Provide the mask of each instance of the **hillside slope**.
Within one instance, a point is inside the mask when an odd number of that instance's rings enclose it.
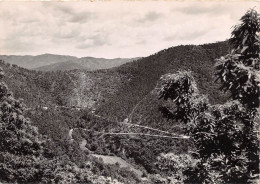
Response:
[[[81,65],[78,63],[74,61],[64,61],[66,62],[57,63],[46,65],[36,68],[34,68],[35,70],[40,71],[64,71],[76,69],[82,69],[82,65]],[[89,70],[88,68],[85,69]]]
[[[4,55],[0,55],[0,60],[4,60],[5,62],[25,68],[29,69],[33,69],[39,71],[62,71],[73,70],[78,69],[91,71],[94,70],[113,68],[114,67],[119,66],[128,62],[139,59],[140,58],[122,58],[108,59],[102,58],[86,57],[78,58],[73,56],[69,56],[49,54],[41,54],[43,55],[32,56],[26,55],[26,56]]]
[[[42,71],[62,71],[78,69],[92,71],[92,70],[107,69],[122,65],[128,62],[130,62],[134,60],[136,60],[139,58],[120,58],[110,59],[98,58],[88,57],[85,57],[74,60],[47,65],[41,67],[35,68],[35,70]]]
[[[133,108],[145,98],[149,101],[157,101],[157,97],[156,94],[151,96],[151,91],[154,90],[160,77],[164,74],[171,73],[181,70],[191,70],[198,84],[200,92],[204,94],[208,94],[211,102],[216,103],[222,102],[226,99],[219,90],[219,85],[214,82],[214,67],[215,59],[228,53],[229,47],[226,42],[220,42],[218,43],[197,46],[191,45],[174,47],[166,49],[148,57],[132,62],[110,70],[113,71],[131,76],[126,84],[114,95],[107,96],[107,101],[101,105],[99,107],[97,111],[100,115],[108,117],[115,120],[116,119],[123,120],[130,114]],[[141,116],[150,112],[147,108],[152,108],[145,105],[141,108],[148,111],[142,110]]]
[[[37,68],[43,66],[52,64],[57,63],[69,61],[73,61],[73,60],[77,59],[77,57],[69,56],[58,55],[50,54],[41,54],[43,55],[33,56],[28,55],[24,56],[6,55],[0,55],[0,59],[3,60],[8,63],[17,65],[24,68],[31,69]]]
[[[6,74],[4,79],[7,83],[9,87],[13,92],[16,98],[23,98],[28,106],[31,108],[35,108],[41,106],[53,107],[58,106],[67,106],[86,107],[90,108],[98,104],[106,99],[106,96],[113,95],[127,80],[127,75],[123,75],[118,72],[114,71],[101,70],[92,72],[77,70],[69,71],[43,72],[25,69],[2,61],[0,65],[4,70]]]

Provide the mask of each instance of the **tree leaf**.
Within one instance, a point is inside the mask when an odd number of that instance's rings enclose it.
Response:
[[[248,48],[248,46],[244,46],[242,50],[241,49],[241,53],[244,53]]]
[[[242,44],[243,45],[245,45],[246,41],[247,41],[248,35],[245,35],[247,36],[243,39]]]

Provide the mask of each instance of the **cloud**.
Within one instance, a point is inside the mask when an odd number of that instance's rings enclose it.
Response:
[[[193,31],[189,30],[190,31],[185,31],[174,34],[175,35],[165,36],[164,39],[165,41],[178,40],[196,40],[200,38],[205,35],[208,31],[209,30],[197,30]]]
[[[135,43],[138,45],[142,45],[147,43],[147,41],[145,40],[139,40]]]
[[[4,49],[9,51],[16,52],[24,53],[34,51],[36,49],[35,45],[31,44],[31,39],[26,38],[28,39],[19,38],[20,37],[16,38],[2,40],[2,44],[4,48]]]
[[[182,13],[194,15],[205,14],[211,14],[216,15],[216,14],[218,15],[226,11],[226,8],[221,4],[207,4],[204,6],[198,5],[200,4],[195,4],[195,5],[182,8],[178,9],[178,11],[182,12]]]
[[[72,15],[76,13],[73,8],[69,6],[65,6],[60,4],[61,5],[56,4],[55,6],[54,4],[54,8],[61,13],[66,14]],[[49,2],[48,6],[49,4],[50,6],[48,7],[51,7],[51,3]]]
[[[113,2],[109,3],[99,2],[92,3],[84,2],[69,2],[65,3],[51,2],[36,2],[32,3],[16,2],[4,2],[0,3],[0,43],[1,54],[23,54],[34,55],[46,53],[73,55],[80,57],[88,56],[109,58],[124,57],[136,57],[149,55],[166,48],[182,44],[200,44],[225,40],[230,37],[231,27],[239,22],[240,17],[250,8],[255,6],[259,7],[259,3],[253,2],[230,3],[225,2],[221,3],[217,2],[204,3],[192,2],[160,2],[134,2],[132,5],[127,2]]]
[[[106,45],[110,45],[110,42],[109,44],[107,37],[106,39],[104,35],[96,34],[97,35],[90,36],[86,38],[82,41],[84,41],[84,43],[82,43],[76,46],[76,48],[81,49],[86,49],[92,47],[97,47]]]
[[[74,28],[68,29],[66,28],[68,27],[63,27],[60,29],[55,33],[54,33],[53,37],[59,39],[59,38],[62,39],[69,39],[76,38],[80,36],[80,32],[79,30]]]
[[[68,20],[71,22],[78,23],[82,24],[85,23],[90,20],[93,19],[93,14],[88,12],[80,12],[82,13],[78,13],[74,15],[71,15],[71,18]]]
[[[47,7],[49,11],[47,11],[57,17],[64,22],[69,22],[82,24],[85,23],[90,20],[95,18],[95,13],[88,11],[80,9],[76,9],[78,8],[73,6],[68,6],[65,4],[55,4],[52,6],[53,5],[49,2],[47,6],[45,7]]]
[[[137,22],[142,23],[148,22],[152,22],[162,17],[162,14],[152,11],[150,12],[149,12],[142,18],[137,19]]]

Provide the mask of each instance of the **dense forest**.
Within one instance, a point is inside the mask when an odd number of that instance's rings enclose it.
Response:
[[[259,16],[255,10],[250,10],[241,18],[242,24],[233,30],[231,39],[226,41],[201,45],[183,45],[166,49],[145,58],[139,58],[131,62],[109,69],[90,71],[77,69],[65,71],[45,72],[26,69],[1,60],[0,107],[0,182],[7,183],[146,183],[255,183],[260,170],[255,167],[259,162],[256,131],[259,121],[257,113],[259,92],[259,81],[255,75],[259,68]]]

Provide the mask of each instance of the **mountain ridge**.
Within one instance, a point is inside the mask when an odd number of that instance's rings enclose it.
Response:
[[[119,66],[128,62],[139,59],[140,58],[119,58],[109,59],[101,58],[87,57],[83,57],[75,60],[68,61],[56,63],[35,68],[35,70],[42,71],[62,71],[79,69],[82,70],[86,70],[90,71],[103,69],[107,69]]]
[[[139,58],[118,58],[110,59],[90,57],[91,56],[83,57],[78,57],[66,55],[60,55],[45,53],[46,54],[36,55],[37,56],[29,55],[25,55],[21,56],[17,55],[0,55],[0,59],[3,60],[8,63],[17,65],[24,68],[42,71],[56,71],[60,70],[61,71],[78,69],[89,70],[105,69],[115,67],[137,59]]]

